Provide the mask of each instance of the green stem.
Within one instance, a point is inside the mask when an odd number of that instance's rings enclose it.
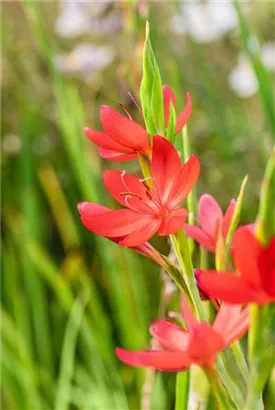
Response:
[[[167,272],[180,291],[185,295],[190,303],[192,303],[192,300],[190,296],[188,288],[180,270],[166,257],[162,254],[162,259],[165,261],[164,265],[162,265],[163,269]]]
[[[177,235],[170,235],[171,240],[174,250],[179,262],[183,275],[185,282],[187,285],[191,299],[197,315],[200,320],[207,320],[205,311],[204,311],[198,290],[194,274],[193,266],[186,235],[183,229],[177,233],[180,234],[180,241]]]
[[[208,251],[201,246],[200,247],[200,269],[205,270],[208,268]]]
[[[187,209],[189,210],[188,219],[188,223],[193,225],[194,223],[194,217],[196,213],[197,208],[196,201],[196,193],[194,187],[187,198]],[[185,126],[182,131],[182,144],[181,149],[182,153],[182,157],[185,163],[188,160],[191,154],[191,147],[189,138],[187,130],[187,126]]]
[[[230,375],[229,375],[224,363],[224,359],[223,359],[221,354],[217,358],[217,368],[219,376],[223,383],[230,397],[235,404],[238,409],[242,408],[244,404],[244,399],[240,390],[239,386],[231,379]]]
[[[236,361],[239,367],[239,369],[245,381],[247,382],[249,374],[249,372],[247,364],[239,341],[238,341],[231,345],[231,349],[235,358]]]
[[[205,371],[208,377],[209,381],[211,385],[215,400],[217,405],[217,409],[222,410],[232,410],[232,408],[228,402],[224,389],[219,380],[215,369],[211,367],[212,368],[206,368]]]
[[[258,383],[258,364],[260,355],[261,345],[261,308],[255,304],[250,304],[250,314],[251,322],[250,329],[248,335],[248,355],[249,363],[250,375],[248,383],[248,389],[246,401],[244,410],[252,409],[259,410],[263,409],[262,396],[257,385]]]
[[[176,380],[176,395],[175,406],[175,410],[185,410],[187,409],[188,401],[190,378],[190,371],[189,369],[186,371],[177,373]]]

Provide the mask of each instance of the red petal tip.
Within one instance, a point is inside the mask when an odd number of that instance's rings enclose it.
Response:
[[[110,107],[106,105],[101,105],[100,108],[100,113],[102,114],[104,112],[108,112],[108,110],[112,107]]]
[[[78,204],[77,207],[78,211],[80,214],[80,215],[82,214],[87,203],[88,202],[82,202]]]

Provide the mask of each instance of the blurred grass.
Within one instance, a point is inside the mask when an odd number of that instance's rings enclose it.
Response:
[[[122,165],[101,162],[95,149],[82,135],[83,126],[99,127],[99,104],[104,103],[118,108],[119,101],[125,103],[138,120],[138,115],[126,92],[131,91],[137,98],[141,76],[141,55],[146,15],[138,12],[135,2],[116,3],[123,17],[122,31],[106,40],[116,48],[116,61],[93,81],[65,77],[58,72],[53,63],[55,54],[69,43],[56,37],[53,27],[59,4],[52,2],[11,2],[3,4],[3,71],[2,86],[4,97],[1,128],[2,135],[15,134],[20,137],[21,150],[17,156],[2,151],[2,314],[2,409],[34,409],[63,408],[116,409],[139,408],[139,396],[144,380],[144,372],[121,365],[114,355],[115,345],[136,349],[149,345],[148,324],[157,317],[161,286],[159,271],[151,262],[86,231],[79,221],[76,204],[84,200],[112,204],[101,182],[102,169]],[[273,103],[274,77],[268,74],[254,54],[249,54],[260,85],[260,93],[247,101],[239,100],[227,87],[227,76],[240,50],[248,50],[249,35],[256,34],[264,41],[273,14],[268,12],[269,4],[253,4],[250,21],[254,23],[248,27],[241,7],[236,5],[239,14],[240,30],[210,45],[197,44],[188,36],[183,39],[169,31],[169,16],[175,11],[173,3],[150,3],[152,41],[164,81],[175,89],[179,107],[184,106],[185,90],[189,90],[195,103],[189,131],[193,151],[197,153],[202,163],[202,171],[197,193],[210,192],[225,206],[237,194],[244,175],[248,173],[249,178],[242,222],[254,221],[258,206],[259,186],[267,156],[274,139],[274,108]],[[152,409],[170,409],[174,400],[174,375],[157,374],[152,396]],[[166,243],[157,239],[153,242],[163,251],[169,250]],[[137,169],[137,163],[122,164],[129,171]],[[50,148],[42,151],[45,139]]]

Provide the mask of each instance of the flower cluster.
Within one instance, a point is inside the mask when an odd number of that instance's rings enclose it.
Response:
[[[203,194],[199,200],[198,209],[197,225],[187,224],[188,210],[181,205],[190,194],[199,177],[200,165],[198,158],[192,154],[184,164],[174,145],[163,135],[149,136],[145,128],[134,121],[123,105],[127,118],[110,107],[102,106],[100,110],[100,116],[104,132],[85,128],[84,132],[91,141],[98,146],[101,157],[115,161],[127,161],[135,158],[139,159],[143,172],[137,172],[135,176],[128,174],[124,171],[106,170],[103,175],[104,185],[112,196],[123,208],[113,210],[95,203],[83,202],[78,205],[81,220],[87,229],[124,247],[128,247],[150,258],[163,267],[178,285],[178,276],[185,282],[179,285],[181,291],[185,293],[180,296],[182,311],[181,324],[165,320],[156,320],[149,329],[154,341],[154,349],[136,352],[117,348],[116,353],[120,360],[129,365],[140,367],[150,367],[165,371],[184,371],[193,364],[200,366],[207,372],[211,369],[215,371],[217,354],[234,343],[246,333],[250,325],[249,304],[253,303],[261,306],[275,302],[275,237],[263,245],[256,236],[251,226],[237,227],[240,204],[240,198],[231,200],[225,214],[215,199],[210,194]],[[203,248],[219,257],[220,252],[223,258],[223,272],[217,264],[217,270],[195,269],[187,262],[188,258],[192,259],[186,237],[191,238]],[[163,256],[148,242],[156,232],[159,236],[170,236],[178,257],[180,269],[169,262],[169,258]],[[176,111],[176,102],[174,92],[167,86],[163,86],[164,131],[169,125],[172,106]],[[175,136],[179,134],[187,122],[191,114],[191,97],[187,92],[187,104],[175,120]],[[199,293],[208,299],[212,310],[217,310],[213,323],[209,324]]]

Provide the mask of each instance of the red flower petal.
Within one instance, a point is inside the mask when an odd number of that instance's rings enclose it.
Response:
[[[232,329],[238,321],[242,310],[242,305],[231,305],[226,303],[222,303],[222,304],[219,311],[218,312],[214,322],[213,326],[219,333],[224,335],[232,330]]]
[[[202,361],[208,359],[210,359],[221,350],[224,346],[224,341],[221,335],[214,330],[212,326],[206,323],[199,323],[193,327],[189,346],[188,353],[191,359],[198,361]]]
[[[154,181],[156,190],[159,196],[162,203],[165,203],[167,200],[174,181],[175,176],[180,172],[181,166],[181,162],[178,154],[176,150],[172,144],[164,138],[160,136],[154,136],[153,139],[152,166],[152,174]]]
[[[241,305],[232,305],[225,303],[223,303],[217,315],[213,326],[219,333],[223,335],[226,345],[230,345],[232,343],[236,340],[240,338],[247,332],[249,325],[249,312],[247,308],[243,309]]]
[[[131,152],[133,148],[126,146],[125,146],[119,143],[115,140],[109,135],[103,132],[93,130],[87,127],[86,126],[83,130],[85,134],[88,138],[90,140],[97,145],[106,149],[113,150],[121,152]]]
[[[233,252],[233,257],[235,265],[238,270],[240,274],[242,279],[248,284],[246,285],[256,289],[261,289],[261,278],[259,268],[259,261],[262,250],[261,244],[257,240],[249,229],[242,228],[237,230],[233,238],[232,244]]]
[[[143,209],[150,212],[150,208],[146,207],[146,202],[148,199],[145,193],[145,189],[141,182],[140,183],[138,178],[130,174],[125,174],[124,172],[113,170],[106,170],[103,175],[103,179],[105,186],[115,200],[124,206],[128,206],[130,203],[130,206],[136,209]],[[132,196],[125,201],[126,197],[130,195],[131,192]],[[122,192],[125,195],[121,195]],[[130,193],[127,196],[126,193]]]
[[[106,133],[118,143],[132,150],[138,151],[143,153],[147,152],[150,146],[149,138],[147,133],[140,125],[126,117],[122,115],[110,107],[106,106],[101,106],[100,111],[101,121],[104,129]],[[105,147],[111,149],[111,147]]]
[[[120,210],[113,210],[109,212],[104,212],[100,214],[98,212],[94,214],[89,210],[88,212],[83,211],[81,219],[86,228],[95,233],[103,236],[110,237],[114,237],[123,236],[127,235],[136,230],[144,226],[144,220],[140,218],[140,214],[131,210],[127,209],[122,209]]]
[[[199,204],[199,219],[202,229],[216,242],[217,235],[218,231],[218,223],[222,227],[223,215],[222,210],[217,202],[211,195],[207,194],[203,194],[200,199]]]
[[[165,127],[169,126],[168,125],[170,114],[170,102],[172,102],[176,110],[176,99],[175,95],[170,87],[166,85],[165,85],[162,87],[163,91],[163,95],[164,109],[165,123]]]
[[[198,269],[196,277],[199,288],[204,292],[211,298],[217,298],[229,303],[234,303],[243,304],[251,302],[256,301],[258,297],[257,292],[250,288],[242,278],[230,273],[211,271],[199,271]]]
[[[176,134],[178,134],[182,129],[189,119],[191,115],[192,111],[192,101],[191,97],[189,93],[186,93],[186,96],[187,102],[182,112],[178,115],[177,119],[176,128]]]
[[[248,330],[250,323],[250,318],[248,312],[244,315],[242,319],[240,319],[238,323],[236,323],[234,328],[231,329],[231,331],[224,335],[225,342],[227,346],[228,346],[233,343],[237,340],[241,338]]]
[[[195,155],[191,155],[188,161],[182,166],[178,175],[174,181],[172,188],[170,191],[169,199],[169,203],[171,207],[177,206],[186,199],[186,198],[196,183],[199,176],[200,170],[200,164],[198,159]],[[174,175],[177,176],[176,172]]]
[[[233,214],[235,210],[236,206],[236,200],[234,199],[233,198],[230,202],[230,203],[224,216],[222,226],[222,230],[223,238],[226,239],[231,222]]]
[[[100,147],[99,149],[99,153],[102,158],[114,161],[120,162],[127,161],[133,159],[137,157],[137,153],[125,153]]]
[[[103,206],[96,203],[86,202],[82,202],[77,205],[77,207],[80,214],[81,215],[85,215],[87,218],[90,214],[92,216],[98,214],[102,214],[105,212],[112,212],[112,210],[108,208]]]
[[[168,321],[164,320],[158,320],[153,323],[150,327],[150,332],[152,336],[156,338],[163,348],[174,351],[186,351],[190,338],[190,334],[186,331],[177,325]]]
[[[191,363],[186,353],[182,352],[153,351],[153,350],[135,352],[126,350],[120,348],[116,348],[115,352],[119,359],[123,362],[129,365],[137,367],[150,367],[166,371],[179,371],[188,367]]]
[[[206,249],[211,252],[215,254],[215,243],[212,238],[208,235],[199,227],[192,225],[185,224],[184,227],[185,232],[187,236],[195,240],[196,241]]]
[[[266,292],[268,294],[272,297],[275,298],[275,236],[269,243],[268,245],[261,254],[259,264],[260,268],[261,278],[262,285]]]
[[[122,246],[129,247],[134,247],[138,246],[142,244],[151,238],[157,231],[159,227],[160,223],[160,221],[151,217],[149,214],[149,216],[144,214],[137,214],[137,215],[139,219],[139,226],[128,235],[121,241],[118,243]]]
[[[163,219],[159,228],[158,233],[161,236],[169,235],[174,233],[176,232],[183,227],[185,221],[188,215],[188,211],[187,210],[182,208],[179,208],[172,211],[167,218]]]

